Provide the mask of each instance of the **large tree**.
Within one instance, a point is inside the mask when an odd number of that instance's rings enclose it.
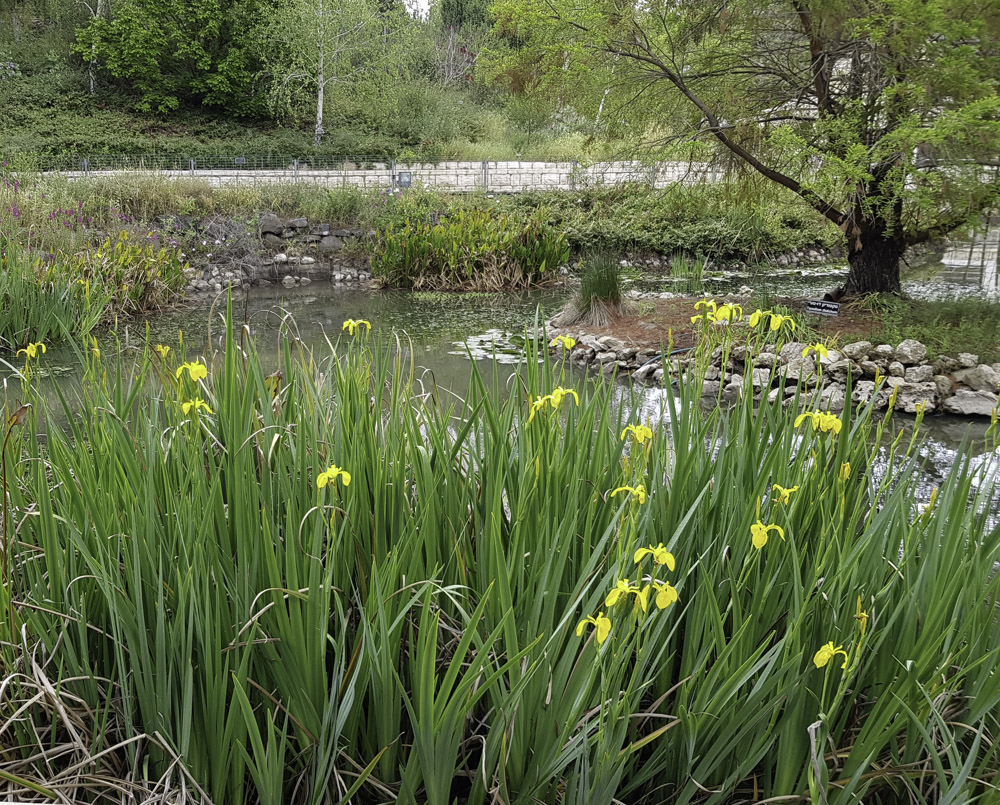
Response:
[[[549,63],[552,74],[581,75],[556,66],[572,60],[604,68],[593,73],[607,76],[612,64],[620,95],[636,99],[615,114],[660,115],[658,134],[713,140],[728,156],[793,192],[843,230],[850,268],[845,293],[899,292],[899,263],[906,248],[972,224],[1000,199],[1000,185],[994,168],[1000,151],[1000,1],[988,0],[637,0],[499,0],[493,9],[502,27],[517,26],[527,44],[522,50],[535,65]]]

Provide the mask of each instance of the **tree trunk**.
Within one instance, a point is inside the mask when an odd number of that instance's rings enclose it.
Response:
[[[324,53],[321,47],[319,57],[317,75],[317,99],[316,122],[314,133],[314,145],[318,147],[321,143],[324,133],[323,122],[323,118],[325,98],[325,90]]]
[[[900,262],[906,247],[904,240],[896,234],[888,235],[880,228],[862,225],[861,230],[857,235],[849,235],[849,245],[848,252],[849,272],[847,280],[841,291],[842,296],[859,295],[873,293],[886,293],[899,294],[901,290],[900,279]]]

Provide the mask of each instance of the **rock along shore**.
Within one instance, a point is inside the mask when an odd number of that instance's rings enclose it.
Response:
[[[926,345],[909,339],[896,346],[861,341],[844,345],[818,360],[813,353],[803,358],[804,343],[764,344],[759,352],[750,353],[745,345],[733,345],[726,355],[719,346],[700,368],[704,373],[703,396],[731,398],[749,392],[757,399],[792,399],[799,385],[814,392],[819,406],[837,411],[847,404],[848,378],[851,384],[851,404],[866,404],[873,400],[876,409],[885,410],[892,400],[894,410],[909,413],[946,413],[965,416],[992,416],[997,409],[1000,380],[1000,364],[981,364],[977,355],[962,352],[956,357],[940,356],[928,361]],[[665,357],[659,349],[629,346],[613,336],[598,336],[550,327],[545,331],[550,339],[562,334],[576,339],[568,359],[578,366],[592,367],[608,377],[629,377],[640,383],[665,386],[696,372],[694,350],[679,351]],[[558,345],[550,349],[557,354],[564,348]]]

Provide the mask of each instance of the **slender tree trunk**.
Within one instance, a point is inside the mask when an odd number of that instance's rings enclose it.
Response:
[[[323,119],[325,95],[324,51],[320,49],[317,74],[317,97],[316,124],[314,134],[314,145],[318,147],[321,143],[324,134]]]
[[[862,224],[859,233],[855,236],[849,235],[849,245],[848,252],[849,272],[847,280],[842,290],[842,295],[847,296],[874,293],[900,293],[900,262],[906,247],[905,240],[896,233],[887,236],[884,230],[876,225]]]
[[[90,57],[90,61],[88,66],[89,88],[89,94],[94,96],[96,87],[96,45],[92,44]],[[94,14],[94,19],[101,19],[104,15],[104,0],[97,0],[96,8]]]

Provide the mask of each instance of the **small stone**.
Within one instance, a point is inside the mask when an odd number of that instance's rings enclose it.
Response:
[[[961,389],[952,396],[944,401],[944,411],[965,416],[991,416],[998,404],[998,395],[989,392]]]
[[[963,369],[954,374],[955,380],[968,386],[974,390],[981,391],[996,391],[1000,382],[1000,377],[989,365],[981,364],[975,368]]]
[[[873,345],[868,341],[860,341],[845,345],[841,350],[846,357],[858,363],[866,362]]]
[[[633,374],[633,378],[641,382],[646,382],[658,368],[658,363],[654,360],[640,366]]]
[[[890,346],[885,344],[874,347],[869,354],[869,358],[880,365],[885,366],[894,359],[895,350]]]
[[[962,368],[962,364],[954,358],[949,356],[938,356],[932,363],[935,373],[939,375],[949,374]]]
[[[285,227],[279,218],[271,212],[262,216],[259,226],[261,234],[281,235]]]
[[[837,383],[845,383],[850,375],[855,372],[855,368],[850,360],[840,360],[824,369],[824,376]]]
[[[272,248],[284,248],[284,241],[276,235],[271,233],[264,233],[262,236],[262,241],[265,247]]]
[[[273,262],[277,264],[283,264],[288,263],[289,259],[287,254],[283,253],[279,253],[274,256]]]
[[[328,235],[321,238],[318,247],[321,252],[326,253],[331,253],[340,251],[343,247],[343,241],[335,235]]]
[[[898,387],[895,405],[895,410],[910,413],[916,413],[918,406],[921,406],[924,413],[929,414],[934,412],[937,406],[937,388],[933,382],[926,382],[914,383],[906,382]]]
[[[721,388],[721,383],[718,381],[705,381],[702,386],[702,396],[717,396]]]
[[[753,365],[756,367],[773,368],[779,361],[777,354],[766,352],[761,352],[754,360]]]
[[[315,226],[311,228],[309,234],[315,236],[322,238],[330,234],[330,226],[327,224],[321,224]]]
[[[866,404],[870,402],[874,393],[875,387],[874,381],[863,380],[858,382],[854,387],[852,398],[853,402],[862,404]]]
[[[959,353],[957,360],[962,368],[975,368],[979,363],[979,355],[968,353]]]
[[[626,369],[627,367],[625,363],[621,361],[612,361],[602,365],[601,372],[606,376],[612,376]]]
[[[796,342],[788,342],[780,350],[778,354],[787,362],[802,358],[802,350],[808,346],[807,344]]]
[[[942,398],[946,398],[952,395],[954,388],[953,381],[945,375],[936,375],[933,379],[939,396]]]
[[[925,360],[927,352],[926,347],[920,342],[913,339],[907,339],[900,343],[895,350],[895,360],[905,365],[915,365],[919,364]]]
[[[610,336],[606,336],[598,339],[602,344],[606,350],[613,351],[617,353],[623,351],[626,347],[625,343],[619,339]]]
[[[609,350],[597,353],[595,359],[598,363],[605,364],[611,362],[617,361],[617,353]]]
[[[894,361],[888,365],[888,374],[893,377],[902,378],[905,374],[905,368],[902,362]]]
[[[308,277],[302,277],[298,280],[301,285],[305,285],[311,283],[312,280]]]
[[[719,380],[721,376],[721,372],[719,367],[713,366],[709,366],[705,371],[704,378],[708,381],[714,381]]]
[[[282,280],[282,284],[287,287],[295,286],[295,281],[294,277],[290,276],[285,276]]]
[[[771,370],[764,368],[753,369],[751,377],[752,386],[756,389],[764,388],[770,386],[771,376]]]
[[[316,263],[316,259],[310,256],[303,256],[300,262],[304,265],[310,265]]]
[[[301,217],[287,221],[286,226],[297,229],[304,229],[308,227],[308,223],[307,218]]]
[[[839,411],[843,409],[846,399],[846,387],[840,384],[832,384],[823,388],[819,395],[819,405],[832,411]]]
[[[879,368],[875,362],[869,360],[865,360],[860,363],[861,370],[864,377],[869,377],[873,378],[877,375]]]
[[[904,374],[904,378],[907,383],[926,383],[932,381],[934,376],[934,371],[932,366],[928,365],[921,365],[917,366],[911,366],[907,367]]]
[[[336,282],[342,282],[344,278],[344,274],[342,273],[338,273],[334,274],[333,279]]]

